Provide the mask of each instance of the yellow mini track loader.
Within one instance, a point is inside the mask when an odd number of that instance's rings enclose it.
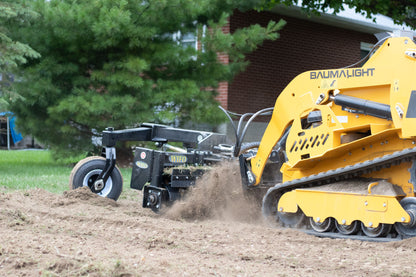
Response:
[[[379,42],[377,50],[362,67],[354,67],[306,72],[294,78],[278,97],[269,123],[257,151],[241,154],[239,159],[244,186],[248,189],[262,186],[265,169],[273,156],[280,156],[279,169],[274,172],[281,180],[267,191],[262,204],[262,212],[271,223],[291,228],[305,228],[315,234],[332,237],[361,236],[365,239],[380,238],[387,240],[416,236],[416,199],[415,194],[416,174],[416,45],[410,37],[389,37]]]
[[[156,212],[180,198],[211,165],[235,157],[239,157],[243,188],[262,197],[262,213],[271,224],[283,227],[300,228],[317,236],[383,241],[394,240],[416,236],[416,47],[411,37],[397,35],[382,39],[374,46],[376,50],[363,66],[305,72],[296,77],[280,94],[273,108],[267,108],[252,114],[240,115],[238,126],[234,126],[236,143],[234,147],[228,145],[224,135],[207,132],[181,129],[154,124],[143,124],[137,128],[116,131],[108,127],[102,134],[103,157],[90,157],[80,161],[74,168],[70,177],[70,188],[88,186],[93,192],[116,200],[121,193],[122,181],[120,172],[117,168],[115,146],[117,141],[140,141],[155,142],[160,150],[136,147],[130,187],[143,191],[143,207],[150,208]],[[249,124],[258,116],[271,114],[271,119],[260,143],[242,144]],[[183,142],[183,148],[172,152],[166,150],[170,141]],[[198,170],[190,170],[191,166],[197,166]],[[232,114],[225,111],[230,120]]]

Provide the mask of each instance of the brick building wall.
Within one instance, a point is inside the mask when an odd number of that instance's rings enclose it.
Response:
[[[218,94],[216,98],[219,102],[222,107],[226,109],[228,109],[228,92],[229,88],[228,86],[228,82],[220,82],[218,86]],[[227,54],[225,53],[218,53],[217,55],[220,62],[224,64],[228,64],[229,62],[229,58]],[[230,22],[227,22],[229,23],[222,27],[222,31],[227,34],[230,33]]]
[[[294,77],[305,71],[312,70],[338,68],[350,65],[360,60],[360,42],[377,43],[377,39],[373,35],[321,24],[268,12],[257,12],[253,11],[242,13],[237,11],[230,19],[229,27],[231,32],[239,28],[258,23],[264,26],[271,20],[277,21],[281,18],[288,22],[280,32],[280,38],[275,41],[267,41],[253,53],[247,56],[250,64],[245,71],[236,76],[234,80],[228,84],[228,90],[225,94],[226,89],[222,83],[220,95],[221,104],[229,110],[237,113],[255,112],[263,108],[274,106],[275,100],[279,94]]]

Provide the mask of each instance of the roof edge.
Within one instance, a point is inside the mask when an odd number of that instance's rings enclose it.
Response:
[[[339,12],[338,14],[334,14],[330,11],[322,13],[320,15],[309,15],[302,11],[302,8],[298,6],[288,6],[280,4],[269,10],[270,12],[286,16],[289,16],[309,21],[338,27],[350,30],[360,31],[364,33],[373,34],[381,32],[391,32],[397,30],[403,30],[412,31],[415,37],[416,33],[411,28],[406,25],[401,25],[395,24],[391,18],[383,15],[375,15],[375,22],[371,19],[365,17],[364,15],[357,13],[352,9],[344,5],[344,10]]]

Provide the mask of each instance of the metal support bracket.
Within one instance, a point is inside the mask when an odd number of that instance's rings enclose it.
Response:
[[[104,188],[105,184],[112,173],[114,168],[116,164],[116,151],[115,147],[107,147],[105,148],[106,158],[106,162],[104,168],[99,175],[94,183],[94,187],[95,191],[100,191]]]

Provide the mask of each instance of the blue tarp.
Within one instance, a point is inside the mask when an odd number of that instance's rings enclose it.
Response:
[[[12,139],[15,144],[22,140],[23,138],[21,134],[16,129],[15,120],[15,116],[13,116],[13,113],[9,112],[0,112],[0,116],[4,117],[9,117],[10,132],[11,132]]]

